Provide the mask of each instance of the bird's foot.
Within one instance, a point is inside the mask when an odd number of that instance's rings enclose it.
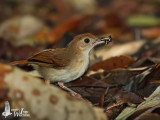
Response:
[[[45,78],[45,83],[49,85],[50,84],[50,80],[46,79]]]
[[[65,86],[63,82],[58,82],[59,87],[63,88],[63,89],[68,91],[68,93],[69,91],[71,95],[79,98],[82,98],[82,96],[69,88]]]

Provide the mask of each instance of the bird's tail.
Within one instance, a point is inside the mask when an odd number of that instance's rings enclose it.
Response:
[[[15,61],[9,63],[12,65],[19,65],[28,64],[27,60],[19,60],[21,61]]]

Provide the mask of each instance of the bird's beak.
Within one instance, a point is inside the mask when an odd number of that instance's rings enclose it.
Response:
[[[112,41],[112,38],[110,34],[108,37],[103,37],[97,38],[95,42],[94,41],[94,45],[98,45],[103,43],[108,44],[110,44],[108,43]]]

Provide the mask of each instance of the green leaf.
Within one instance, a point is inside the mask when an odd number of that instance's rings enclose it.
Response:
[[[160,24],[160,18],[153,17],[144,15],[134,15],[130,16],[127,20],[128,25],[132,26],[141,27],[148,27],[155,26]]]

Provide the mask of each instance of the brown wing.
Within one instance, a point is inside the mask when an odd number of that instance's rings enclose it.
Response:
[[[62,49],[48,49],[38,53],[34,55],[29,58],[28,57],[28,62],[32,64],[35,64],[41,66],[47,67],[60,68],[64,67],[68,65],[70,61],[68,57],[65,54],[66,50],[61,48]]]

